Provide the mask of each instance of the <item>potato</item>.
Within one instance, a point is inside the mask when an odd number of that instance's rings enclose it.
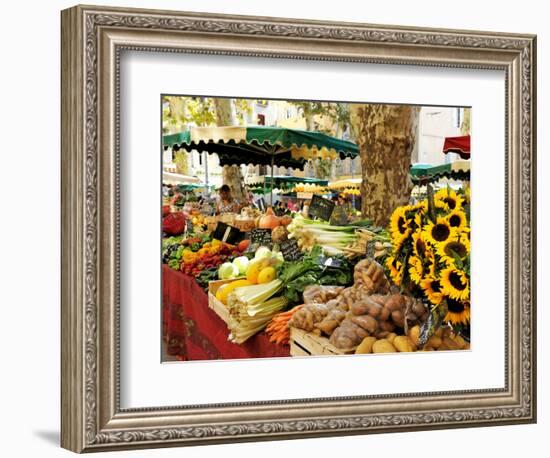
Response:
[[[352,316],[351,319],[354,323],[361,327],[370,333],[374,333],[378,327],[378,321],[370,315],[364,315],[360,316]]]
[[[449,337],[444,337],[443,339],[442,348],[444,347],[450,350],[458,350],[461,348],[458,343],[457,343],[452,339]]]
[[[372,349],[373,353],[385,353],[398,352],[395,348],[388,340],[384,339],[381,339],[376,341],[373,345]]]
[[[430,346],[434,348],[434,349],[438,349],[442,344],[442,340],[441,337],[440,337],[435,334],[431,336],[426,343],[426,346]]]
[[[384,338],[394,345],[393,344],[394,339],[397,337],[397,334],[393,332],[391,332]]]
[[[379,330],[375,335],[376,338],[379,339],[383,339],[387,337],[390,333],[389,331],[385,331]]]
[[[356,349],[355,354],[367,354],[372,353],[373,344],[378,340],[375,337],[367,336],[362,341]]]
[[[398,327],[403,328],[404,326],[404,315],[402,311],[400,310],[394,310],[391,315],[392,319],[392,320]]]
[[[371,317],[376,318],[379,316],[382,309],[382,307],[371,300],[369,303],[367,312]]]
[[[390,313],[391,313],[389,309],[385,307],[384,307],[380,310],[378,318],[379,321],[386,321],[389,319]]]
[[[398,336],[393,340],[393,344],[395,348],[396,348],[398,352],[412,352],[415,350],[414,345],[410,339],[406,336]]]
[[[412,312],[413,312],[418,316],[422,316],[424,313],[426,309],[424,305],[421,301],[417,300],[418,301],[414,301],[412,307]]]
[[[405,301],[404,296],[400,294],[394,294],[389,297],[386,301],[385,306],[391,311],[401,310],[403,308]]]
[[[390,321],[379,321],[378,325],[381,330],[390,332],[394,331],[395,327],[394,323],[393,323]]]
[[[462,350],[467,344],[467,343],[462,336],[460,336],[458,334],[451,338],[459,345],[459,346]]]
[[[421,326],[417,325],[410,328],[409,333],[409,337],[414,344],[414,345],[418,347],[420,343],[420,327]]]

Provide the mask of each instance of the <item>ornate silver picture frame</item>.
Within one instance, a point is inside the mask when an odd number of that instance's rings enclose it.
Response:
[[[536,66],[536,36],[528,35],[388,26],[86,6],[78,6],[62,11],[62,171],[62,349],[62,403],[61,446],[76,452],[84,452],[260,440],[268,440],[536,422]],[[119,324],[119,187],[118,183],[120,55],[124,50],[265,57],[330,61],[425,66],[504,71],[505,75],[506,220],[505,225],[506,286],[505,291],[505,388],[497,389],[279,401],[131,409],[120,407]]]

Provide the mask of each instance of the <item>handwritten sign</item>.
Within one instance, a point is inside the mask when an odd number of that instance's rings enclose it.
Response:
[[[280,243],[280,250],[282,253],[285,261],[297,261],[302,259],[304,255],[300,249],[297,243],[296,239],[288,239]]]
[[[248,237],[251,241],[251,245],[257,244],[259,246],[266,246],[270,248],[272,247],[271,229],[254,229],[248,232]]]
[[[329,222],[336,203],[317,195],[313,195],[309,209],[309,216],[314,218],[318,218]]]

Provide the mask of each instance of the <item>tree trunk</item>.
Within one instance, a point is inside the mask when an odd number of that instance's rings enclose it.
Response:
[[[362,199],[362,213],[364,217],[372,218],[377,225],[386,226],[394,209],[399,206],[408,203],[412,186],[409,172],[411,161],[411,154],[416,144],[419,113],[419,108],[414,106],[392,105],[374,105],[352,104],[350,107],[351,121],[356,133],[356,141],[360,150],[362,177],[361,193]]]
[[[241,203],[247,202],[247,194],[244,185],[244,179],[240,167],[236,165],[224,166],[222,170],[222,182],[230,187],[232,196]],[[237,124],[235,106],[233,100],[228,98],[213,98],[216,111],[216,120],[218,126],[232,126]]]

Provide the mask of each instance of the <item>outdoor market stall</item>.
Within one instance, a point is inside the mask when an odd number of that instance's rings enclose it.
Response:
[[[332,191],[331,184],[296,183],[295,188],[313,186],[320,192],[311,194],[308,213],[294,212],[290,215],[277,216],[270,207],[263,211],[247,207],[238,215],[204,216],[196,206],[173,213],[170,207],[163,221],[163,327],[167,353],[181,360],[245,358],[432,350],[468,349],[469,295],[469,188],[452,189],[446,186],[434,191],[429,183],[455,175],[463,179],[469,174],[469,161],[457,161],[436,167],[417,165],[411,168],[412,178],[428,183],[427,196],[395,209],[387,227],[377,227],[367,218],[338,224],[332,217],[337,203],[322,197],[321,190]],[[272,164],[280,160],[297,163],[309,154],[341,154],[339,150],[332,150],[330,137],[286,129],[222,128],[179,135],[164,144],[221,154],[227,164],[246,154],[248,163],[269,158]],[[331,183],[334,191],[357,190],[361,181]],[[294,139],[301,135],[309,144],[293,143],[283,133]],[[276,183],[275,177],[270,178],[271,191]]]

